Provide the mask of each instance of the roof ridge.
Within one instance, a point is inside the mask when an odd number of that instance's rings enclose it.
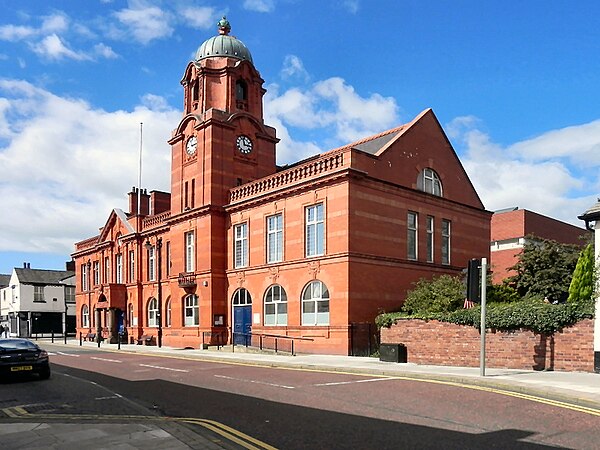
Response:
[[[34,271],[38,271],[57,272],[75,272],[73,271],[62,269],[47,269],[35,268],[31,268],[15,267],[15,269],[25,270]]]
[[[364,143],[377,139],[390,134],[400,131],[409,124],[403,124],[394,128],[386,130],[377,134],[369,136],[365,138],[360,139],[360,140],[349,143],[331,150],[330,151],[340,150],[348,148],[351,148]]]

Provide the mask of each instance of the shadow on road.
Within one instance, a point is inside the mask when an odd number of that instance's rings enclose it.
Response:
[[[523,442],[535,433],[525,430],[509,429],[480,433],[470,433],[389,421],[264,400],[257,398],[207,389],[161,380],[129,381],[97,373],[53,364],[57,371],[93,381],[166,416],[210,419],[222,423],[281,449],[405,449],[409,448],[480,449],[499,448],[522,449],[548,449],[556,447],[533,442]],[[466,416],[474,411],[465,411]]]

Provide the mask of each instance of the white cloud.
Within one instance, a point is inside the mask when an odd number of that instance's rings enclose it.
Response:
[[[317,98],[309,91],[303,91],[298,88],[292,88],[280,95],[277,94],[277,87],[273,85],[269,89],[265,101],[266,102],[265,113],[273,120],[274,117],[278,117],[284,122],[292,126],[302,128],[309,129],[324,125],[321,119],[315,110],[315,105]]]
[[[170,149],[166,142],[173,126],[180,118],[180,112],[166,107],[166,103],[155,96],[133,110],[108,112],[94,108],[82,100],[63,98],[23,81],[0,79],[0,165],[3,169],[3,181],[0,185],[0,196],[3,200],[3,208],[11,213],[11,220],[0,221],[0,251],[40,251],[62,253],[72,253],[74,242],[94,235],[114,207],[127,208],[126,194],[137,181],[139,141],[139,123],[144,122],[143,184],[150,189],[169,190],[169,171],[163,170],[170,165]],[[32,170],[31,161],[37,162]]]
[[[248,10],[259,12],[270,12],[274,10],[275,6],[275,0],[244,0],[243,7]]]
[[[102,43],[101,43],[94,45],[94,52],[96,55],[106,59],[113,59],[118,58],[118,56],[112,49],[112,48]]]
[[[300,141],[294,140],[290,134],[288,129],[278,116],[271,116],[265,119],[265,120],[269,125],[274,127],[277,131],[277,137],[281,140],[277,145],[277,164],[288,164],[296,162],[320,153],[325,149],[320,148],[317,143],[310,141]]]
[[[295,78],[299,79],[302,81],[307,81],[310,77],[308,73],[304,67],[303,63],[301,59],[295,55],[286,55],[284,59],[283,67],[281,71],[282,77],[286,79]]]
[[[60,12],[52,15],[43,17],[42,20],[41,26],[38,28],[27,26],[12,25],[12,24],[0,26],[0,40],[12,41],[13,42],[24,40],[38,36],[59,33],[68,30],[69,18]]]
[[[215,9],[211,7],[185,7],[178,11],[181,16],[183,22],[192,27],[202,29],[208,29],[215,26]]]
[[[323,150],[327,150],[388,129],[399,124],[398,108],[394,98],[386,98],[376,93],[363,98],[341,78],[331,78],[315,83],[307,89],[292,88],[280,94],[277,84],[269,86],[265,99],[265,122],[276,127],[281,142],[278,146],[278,162],[283,163],[293,162]],[[300,142],[292,140],[288,127],[319,132],[326,130],[329,139],[332,133],[335,138],[324,140],[318,144],[312,141]]]
[[[153,40],[171,36],[174,30],[171,25],[172,19],[171,14],[165,10],[163,10],[156,6],[147,6],[141,2],[137,1],[132,3],[133,7],[120,10],[114,13],[114,16],[126,27],[129,34],[137,41],[143,44],[146,44]]]
[[[585,166],[600,166],[600,119],[589,123],[551,131],[542,135],[513,145],[507,149],[510,153],[530,161],[535,161],[544,160],[550,158],[566,158],[575,163]]]
[[[66,31],[68,28],[69,22],[69,18],[65,15],[59,13],[44,17],[41,25],[40,32],[44,34],[47,33],[58,33]]]
[[[8,25],[0,26],[0,40],[11,41],[13,42],[22,40],[35,35],[37,33],[35,29],[31,27],[25,26]]]
[[[90,56],[82,52],[76,52],[67,47],[65,43],[55,34],[48,35],[38,43],[31,45],[32,50],[41,57],[57,61],[65,59],[84,60],[91,60]]]
[[[515,206],[530,210],[580,226],[583,224],[576,217],[595,202],[595,196],[589,194],[590,190],[600,191],[600,181],[597,176],[600,160],[593,151],[593,147],[600,141],[600,131],[596,122],[548,132],[536,138],[516,143],[505,148],[493,142],[487,134],[478,129],[483,124],[475,117],[461,117],[453,120],[447,127],[449,136],[456,138],[466,151],[461,159],[469,176],[487,209],[492,210]],[[590,156],[583,170],[582,155],[563,150],[565,145],[571,148],[577,147],[585,154]]]
[[[97,57],[109,59],[118,56],[110,47],[102,43],[95,44],[91,51],[75,50],[68,44],[65,35],[75,35],[80,41],[82,36],[87,39],[93,39],[97,36],[86,26],[79,23],[71,24],[71,20],[65,13],[59,12],[48,16],[41,16],[41,23],[38,27],[7,25],[0,27],[0,39],[14,42],[24,41],[33,52],[43,58],[44,62],[56,62],[68,59],[80,61],[93,61]],[[24,61],[19,59],[20,66],[25,67]]]
[[[145,94],[141,99],[142,105],[153,111],[167,111],[171,110],[171,109],[167,101],[164,97],[152,94]]]
[[[390,97],[386,98],[376,93],[367,98],[359,96],[350,85],[346,84],[342,78],[334,77],[317,83],[314,87],[314,93],[319,96],[321,100],[326,102],[320,113],[325,117],[326,121],[336,126],[336,135],[341,140],[353,141],[386,129],[398,124],[398,107],[394,98]]]
[[[358,12],[359,8],[359,0],[343,0],[343,5],[350,13],[355,14]]]

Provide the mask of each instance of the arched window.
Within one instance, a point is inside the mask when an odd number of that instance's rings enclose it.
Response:
[[[133,326],[133,315],[134,313],[133,304],[129,303],[128,307],[127,326]]]
[[[252,301],[251,296],[248,290],[243,288],[239,288],[234,294],[233,299],[233,306],[251,305]]]
[[[199,313],[198,298],[196,295],[190,294],[184,298],[184,326],[199,326]]]
[[[310,326],[311,325],[329,325],[329,293],[326,285],[319,281],[313,281],[308,284],[305,287],[302,294],[302,325]]]
[[[192,85],[192,97],[193,105],[196,106],[199,100],[200,94],[200,84],[197,79]]]
[[[248,110],[248,91],[246,82],[243,80],[237,80],[235,88],[236,102],[236,107],[241,110]]]
[[[81,311],[81,326],[84,327],[89,327],[89,310],[88,305],[84,304]]]
[[[147,326],[152,327],[158,327],[158,302],[156,298],[151,298],[148,303],[147,314]]]
[[[246,101],[247,99],[247,85],[245,81],[240,79],[236,81],[236,100],[241,101]]]
[[[171,299],[172,298],[168,297],[166,302],[165,315],[165,326],[170,328],[172,323],[171,318],[172,318],[171,311]]]
[[[287,325],[287,295],[283,287],[279,285],[273,285],[267,289],[264,299],[264,325]]]
[[[434,170],[430,168],[426,168],[419,174],[418,183],[418,188],[423,191],[437,196],[442,196],[443,194],[442,186],[440,178]]]

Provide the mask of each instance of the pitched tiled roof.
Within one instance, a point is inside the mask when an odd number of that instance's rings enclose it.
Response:
[[[72,271],[67,271],[49,270],[37,269],[15,268],[15,271],[20,283],[27,284],[59,285],[64,278],[72,277],[75,273]]]
[[[3,288],[8,286],[10,281],[11,275],[9,274],[0,274],[0,288]]]
[[[343,146],[335,150],[350,148],[353,148],[374,155],[389,142],[399,134],[399,133],[407,128],[407,124],[405,124],[400,126],[360,140]]]

